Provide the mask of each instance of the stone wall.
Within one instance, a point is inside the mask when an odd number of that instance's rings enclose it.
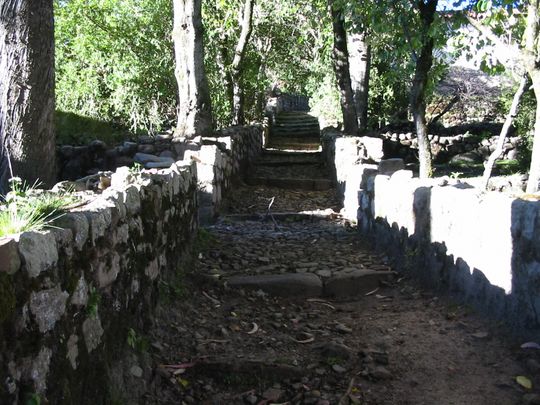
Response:
[[[114,394],[109,383],[114,365],[122,359],[129,330],[140,331],[149,325],[161,282],[174,279],[183,262],[189,259],[189,247],[197,228],[197,180],[195,163],[176,162],[168,169],[135,172],[125,167],[118,169],[110,178],[111,185],[100,194],[84,193],[85,204],[56,220],[56,228],[40,232],[26,232],[0,241],[0,404],[25,403],[31,394],[51,403],[107,403]],[[140,368],[135,362],[130,367],[137,372]]]
[[[302,95],[293,94],[277,92],[270,95],[267,101],[265,108],[265,114],[270,117],[274,117],[277,113],[285,112],[302,111],[306,112],[310,111],[309,101],[309,97]]]
[[[266,130],[260,125],[230,127],[217,131],[213,137],[191,140],[177,139],[168,134],[163,134],[153,137],[146,136],[138,138],[137,142],[127,141],[122,144],[110,147],[100,141],[94,141],[85,146],[75,146],[65,145],[58,148],[58,156],[61,180],[75,180],[85,176],[92,176],[102,171],[110,171],[122,166],[130,166],[138,164],[147,169],[168,167],[177,160],[192,157],[197,163],[200,191],[200,212],[202,221],[209,221],[219,212],[223,197],[233,183],[256,157],[261,153]]]
[[[428,136],[431,145],[431,149],[435,163],[446,163],[455,160],[464,160],[468,162],[480,163],[487,160],[489,156],[495,149],[498,137],[497,136],[483,137],[468,133],[449,136],[435,135],[431,134]],[[417,160],[417,153],[418,146],[416,134],[409,132],[404,133],[390,132],[379,134],[384,141],[384,146],[385,156],[391,158],[401,158],[408,162],[413,162]],[[517,159],[519,151],[518,149],[520,141],[519,137],[509,137],[506,141],[501,159]]]
[[[128,339],[132,341],[152,323],[152,314],[163,286],[177,286],[181,269],[192,259],[191,244],[201,218],[211,217],[219,211],[223,195],[247,166],[261,153],[263,133],[262,126],[228,128],[218,132],[215,137],[186,142],[158,139],[120,146],[122,153],[115,164],[137,161],[149,169],[121,167],[114,172],[100,172],[77,181],[63,181],[54,188],[75,188],[82,199],[81,205],[55,221],[55,228],[40,232],[27,232],[0,240],[0,404],[24,403],[34,395],[48,403],[84,404],[111,403],[115,397],[136,400],[145,389],[141,373],[152,368],[143,366],[145,356],[125,356]],[[140,392],[122,392],[126,385],[140,388]],[[94,142],[86,151],[102,148],[102,144]],[[102,162],[97,159],[90,164],[97,169]],[[186,159],[174,162],[171,156],[181,156]],[[155,155],[168,150],[172,155]],[[142,149],[146,144],[155,148]]]
[[[423,180],[416,179],[400,159],[383,160],[377,163],[351,151],[361,151],[364,146],[358,147],[362,140],[339,138],[327,138],[327,142],[334,145],[335,153],[336,178],[344,200],[343,216],[358,221],[359,231],[372,242],[375,248],[386,254],[396,270],[412,275],[431,288],[454,295],[497,318],[504,320],[524,334],[540,337],[540,203],[537,197],[529,200],[497,192],[482,193],[466,183],[446,178]],[[353,142],[357,147],[343,146]]]
[[[199,185],[200,220],[204,223],[209,222],[218,215],[221,209],[223,198],[230,189],[233,183],[238,180],[252,162],[261,154],[264,141],[264,131],[262,126],[251,126],[247,127],[233,127],[224,129],[218,132],[214,138],[203,138],[200,150],[196,151],[189,151],[189,156],[197,162]]]

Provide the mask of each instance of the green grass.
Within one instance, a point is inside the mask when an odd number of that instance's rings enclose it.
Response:
[[[56,111],[55,117],[56,135],[56,140],[58,144],[67,145],[85,145],[94,140],[100,140],[109,145],[113,145],[134,137],[125,127],[93,118],[83,116],[70,112]]]
[[[36,185],[32,186],[26,186],[18,177],[11,180],[12,190],[6,196],[5,202],[0,204],[0,237],[19,233],[27,231],[38,230],[51,226],[50,223],[60,216],[66,207],[76,202],[77,198],[73,195],[69,193],[55,193],[48,191],[37,190]]]

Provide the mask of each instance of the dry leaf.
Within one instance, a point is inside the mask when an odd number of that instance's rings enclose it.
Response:
[[[516,382],[523,387],[527,389],[532,389],[532,383],[530,379],[524,376],[517,376],[516,378]]]

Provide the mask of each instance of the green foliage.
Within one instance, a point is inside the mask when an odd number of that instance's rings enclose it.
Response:
[[[55,0],[56,72],[56,86],[57,106],[61,111],[78,113],[87,117],[116,122],[128,126],[133,130],[145,129],[151,131],[159,130],[163,124],[175,116],[176,90],[171,38],[172,22],[172,8],[169,0]]]
[[[72,112],[56,111],[55,118],[56,140],[58,144],[83,145],[87,144],[91,141],[97,139],[101,140],[110,145],[113,145],[131,137],[130,133],[125,127],[99,119],[82,116]]]
[[[148,339],[142,336],[138,335],[136,331],[132,328],[129,328],[127,335],[126,342],[132,349],[137,351],[141,353],[148,351],[149,344]]]
[[[5,197],[5,202],[0,205],[0,237],[32,230],[39,230],[51,226],[50,223],[59,217],[65,208],[77,201],[76,197],[68,193],[56,193],[36,189],[37,185],[29,186],[17,177],[10,180],[11,190]]]
[[[96,317],[98,313],[99,306],[101,302],[101,296],[99,292],[95,287],[91,286],[90,291],[87,308],[87,314],[92,317]]]

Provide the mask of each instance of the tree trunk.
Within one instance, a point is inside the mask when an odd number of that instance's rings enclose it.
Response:
[[[349,56],[347,46],[347,37],[344,25],[344,20],[341,11],[334,4],[334,0],[328,0],[328,3],[333,22],[334,44],[333,50],[334,68],[340,93],[340,100],[343,117],[344,128],[344,132],[353,135],[358,135],[358,124],[349,68]]]
[[[500,157],[503,152],[504,145],[508,132],[513,121],[517,114],[520,101],[526,89],[529,82],[528,74],[524,74],[521,80],[519,87],[514,95],[511,107],[500,133],[495,150],[491,154],[485,166],[481,187],[483,190],[487,189],[488,184],[496,160]]]
[[[56,179],[54,116],[55,105],[54,98],[54,35],[53,0],[9,0],[0,2],[0,139],[1,143],[0,156],[0,195],[7,191],[8,180],[12,175],[20,177],[28,183],[41,182],[43,186],[51,186]]]
[[[212,134],[212,114],[211,105],[204,65],[203,29],[201,11],[201,0],[173,0],[174,14],[174,21],[172,37],[174,42],[176,63],[175,74],[178,85],[179,94],[178,115],[178,121],[174,137],[181,137],[192,138],[200,135],[205,136]]]
[[[432,66],[433,60],[432,52],[434,47],[434,39],[428,34],[430,27],[434,20],[438,0],[418,0],[417,5],[420,15],[424,37],[420,54],[416,58],[416,62],[415,73],[411,93],[411,107],[417,134],[419,154],[420,178],[427,178],[432,176],[431,146],[428,139],[426,119],[426,108],[425,93],[429,72]]]
[[[366,41],[366,37],[365,33],[357,34],[349,34],[347,40],[347,46],[349,54],[349,58],[351,85],[353,94],[353,98],[356,110],[358,126],[359,131],[362,132],[367,129],[368,107],[369,80],[370,76],[371,52],[370,46]]]
[[[534,131],[532,154],[528,181],[526,191],[528,193],[535,193],[539,190],[540,174],[540,71],[537,71],[531,76],[536,99],[536,107]]]
[[[534,193],[538,191],[540,179],[540,51],[539,47],[540,35],[540,28],[539,13],[540,0],[531,0],[527,7],[527,23],[525,33],[525,65],[528,73],[532,81],[536,99],[536,110],[534,132],[532,155],[527,188],[527,193]]]
[[[244,95],[242,83],[242,75],[246,49],[252,32],[253,8],[254,0],[246,0],[244,6],[240,37],[235,50],[235,53],[231,67],[231,73],[233,93],[232,106],[232,125],[242,125],[245,123],[244,110]]]

